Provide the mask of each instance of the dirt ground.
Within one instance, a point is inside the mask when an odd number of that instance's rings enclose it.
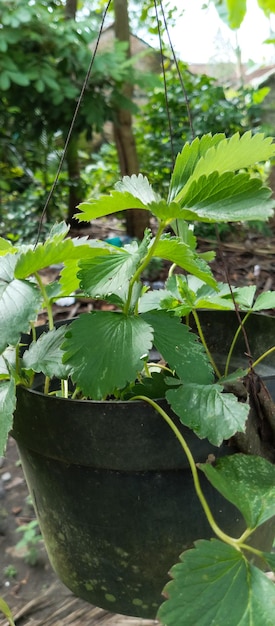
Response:
[[[0,459],[0,595],[9,603],[17,626],[48,626],[77,625],[92,626],[96,625],[109,626],[152,626],[158,622],[150,620],[112,615],[101,609],[96,608],[77,598],[59,582],[49,563],[43,542],[34,538],[27,544],[25,532],[17,530],[24,525],[29,525],[35,518],[34,511],[29,501],[26,483],[22,471],[18,456],[15,442],[10,438],[6,456]],[[219,280],[226,280],[225,265],[232,284],[243,285],[256,284],[259,291],[275,289],[275,236],[262,237],[257,234],[241,233],[239,237],[234,237],[234,242],[227,240],[221,243],[217,252],[217,258],[212,264],[214,273]],[[94,237],[103,237],[121,234],[121,225],[115,221],[101,224],[100,231],[93,226],[90,233]],[[92,303],[82,302],[66,307],[56,307],[56,318],[74,317],[81,310],[93,307]],[[205,238],[200,240],[201,252],[213,248],[213,242]],[[152,282],[164,280],[166,268],[159,268],[159,274],[148,278]],[[19,548],[15,545],[25,536],[25,546]],[[0,614],[0,626],[6,626],[7,622]],[[34,564],[29,564],[30,552],[33,557]],[[42,313],[41,322],[45,319]]]

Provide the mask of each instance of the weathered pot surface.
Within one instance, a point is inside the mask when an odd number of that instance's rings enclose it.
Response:
[[[144,617],[154,618],[158,607],[163,600],[161,592],[168,579],[168,571],[185,549],[192,546],[194,540],[214,536],[195,493],[188,464],[180,446],[173,433],[157,412],[144,402],[101,402],[68,400],[44,395],[38,391],[18,388],[18,407],[15,416],[13,434],[18,444],[23,467],[52,565],[63,582],[78,596],[109,611]],[[238,511],[212,488],[202,474],[201,481],[204,492],[216,520],[223,530],[234,536],[239,536],[244,528],[244,522]],[[187,428],[179,426],[197,462],[205,462],[211,453],[216,457],[233,452],[226,444],[216,449],[206,440],[200,440]],[[255,537],[258,547],[267,550],[271,548],[274,534],[273,520],[260,528],[260,538]],[[222,334],[216,332],[215,336],[224,341]]]
[[[19,408],[16,414],[13,434],[17,441],[24,470],[52,565],[63,582],[77,595],[94,604],[110,611],[152,618],[162,600],[161,592],[168,579],[167,573],[182,551],[188,547],[198,538],[210,538],[212,533],[195,494],[189,468],[177,441],[159,415],[142,403],[104,403],[81,403],[46,397],[37,392],[18,389]],[[237,537],[245,526],[239,512],[212,489],[211,485],[201,476],[204,492],[217,521],[225,531]],[[190,431],[182,427],[196,460],[205,461],[209,454],[221,455],[227,452],[227,446],[217,450],[205,440],[201,441]],[[266,549],[266,540],[272,545],[273,531],[268,528],[262,547]],[[100,445],[104,448],[100,462]]]

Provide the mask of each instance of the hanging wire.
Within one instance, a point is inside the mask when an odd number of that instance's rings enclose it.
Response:
[[[188,96],[171,39],[165,14],[162,0],[154,0],[155,15],[156,15],[162,70],[164,85],[165,103],[168,122],[172,164],[174,165],[175,157],[175,153],[173,141],[172,122],[169,105],[169,100],[165,66],[164,61],[164,55],[160,24],[158,8],[158,3],[161,11],[164,26],[168,39],[170,49],[172,53],[173,59],[184,96],[187,112],[190,129],[193,139],[195,139],[195,134]],[[75,109],[73,115],[55,177],[43,208],[39,223],[37,236],[34,247],[36,247],[39,241],[44,217],[51,199],[55,190],[64,161],[77,117],[86,89],[91,73],[98,48],[106,17],[112,0],[108,0],[104,10],[101,23],[94,50],[85,77]],[[221,249],[221,243],[217,226],[216,233],[218,243],[218,247],[226,276],[226,279],[230,289],[236,313],[243,333],[248,355],[250,356],[249,342],[238,311],[230,281],[229,275],[224,256]]]
[[[155,13],[157,22],[158,35],[159,41],[159,46],[161,57],[162,74],[164,83],[165,104],[167,116],[169,133],[172,166],[174,165],[175,159],[175,152],[174,147],[172,127],[172,123],[169,105],[168,91],[167,84],[165,67],[164,60],[163,45],[160,26],[160,22],[158,12],[157,0],[154,0]],[[163,3],[160,2],[161,8]]]
[[[191,113],[189,100],[181,72],[179,67],[179,63],[176,56],[172,42],[164,10],[162,0],[159,0],[160,5],[161,9],[164,27],[167,35],[170,49],[172,53],[173,58],[182,90],[184,95],[186,106],[188,118],[191,133],[194,140],[195,138],[195,134],[192,117]]]
[[[170,111],[169,100],[164,59],[162,39],[160,27],[160,22],[158,12],[157,0],[154,0],[155,12],[156,16],[161,57],[162,70],[164,85],[165,104],[168,122],[172,167],[175,165],[175,153],[173,137],[172,122]],[[159,4],[161,12],[165,31],[167,35],[170,49],[172,53],[173,59],[175,65],[185,101],[188,119],[192,138],[195,139],[195,135],[191,113],[189,101],[187,93],[176,55],[174,49],[170,35],[162,1],[163,0],[159,0]],[[175,234],[179,234],[178,220],[175,220],[174,225]]]
[[[44,217],[56,187],[65,158],[68,147],[77,117],[86,89],[90,77],[106,17],[112,0],[108,0],[104,10],[102,19],[94,50],[86,74],[80,93],[73,115],[55,177],[47,198],[39,221],[37,237],[35,243],[35,247],[37,246],[41,233]],[[175,157],[175,152],[173,142],[172,122],[170,113],[168,92],[165,67],[164,62],[164,56],[157,2],[157,0],[154,0],[154,4],[157,23],[163,77],[166,107],[169,130],[169,134],[171,149],[171,155],[172,165],[174,165]],[[165,30],[168,38],[169,44],[182,88],[185,100],[190,128],[193,138],[195,137],[189,103],[188,97],[180,70],[171,39],[164,11],[162,0],[158,0],[161,11]]]
[[[95,58],[97,52],[100,39],[103,29],[106,17],[112,0],[108,0],[107,4],[104,10],[102,19],[94,50],[90,61],[82,87],[80,93],[74,112],[72,119],[65,142],[64,146],[55,177],[44,206],[42,212],[39,222],[37,237],[35,243],[35,247],[37,246],[41,233],[42,226],[44,217],[51,199],[55,190],[63,164],[74,127],[76,120],[84,95],[87,85],[89,81]]]
[[[158,3],[160,8],[165,31],[168,39],[169,45],[173,58],[184,97],[185,101],[189,125],[191,133],[193,139],[195,139],[195,134],[188,96],[175,52],[170,35],[162,0],[154,0],[154,4],[157,23],[159,44],[161,55],[162,72],[164,83],[165,103],[168,122],[172,164],[174,165],[175,159],[175,154],[173,138],[172,123],[169,104],[169,99],[164,61],[163,47],[160,27],[160,23],[158,11]]]
[[[169,45],[182,89],[184,96],[192,138],[195,139],[195,134],[188,96],[178,62],[171,39],[163,6],[162,0],[159,0],[159,4],[161,11],[164,26],[168,39]],[[232,299],[239,324],[240,324],[244,338],[245,343],[250,366],[252,365],[252,361],[251,352],[248,339],[238,308],[230,280],[228,269],[223,252],[219,232],[216,224],[216,236],[218,244],[218,250],[225,274],[226,280],[230,290]],[[172,162],[174,165],[174,151],[172,127],[172,122],[170,113],[168,93],[164,60],[162,40],[158,13],[157,0],[154,0],[155,10],[158,28],[158,33],[161,56],[163,77],[164,83],[165,103],[167,114],[169,130],[171,150]],[[178,220],[175,220],[175,228],[177,231],[177,226]]]

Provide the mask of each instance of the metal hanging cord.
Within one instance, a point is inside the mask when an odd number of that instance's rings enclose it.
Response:
[[[42,227],[43,219],[48,207],[50,201],[52,197],[56,187],[66,154],[67,150],[72,134],[77,117],[92,70],[100,39],[103,29],[106,17],[112,0],[108,0],[107,4],[104,10],[103,15],[100,26],[99,32],[97,37],[95,46],[86,74],[81,90],[74,112],[64,146],[57,170],[53,183],[48,195],[39,221],[38,232],[35,244],[35,248],[39,241],[40,236]]]

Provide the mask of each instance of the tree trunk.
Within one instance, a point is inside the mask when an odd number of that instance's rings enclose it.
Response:
[[[118,153],[121,175],[123,176],[127,175],[138,174],[139,170],[139,166],[134,135],[132,127],[132,119],[131,112],[126,109],[118,109],[116,112],[116,122],[114,125],[114,137],[116,144]],[[131,53],[130,46],[130,33],[128,9],[128,0],[114,0],[115,26],[115,35],[117,39],[128,43],[128,56],[130,57]],[[128,234],[139,239],[143,238],[144,229],[149,226],[148,212],[136,209],[126,211],[126,226]],[[124,95],[129,99],[132,99],[133,87],[129,84],[125,84],[123,90]]]
[[[77,4],[78,0],[66,0],[65,11],[65,18],[67,19],[71,19],[75,20],[77,8]]]

